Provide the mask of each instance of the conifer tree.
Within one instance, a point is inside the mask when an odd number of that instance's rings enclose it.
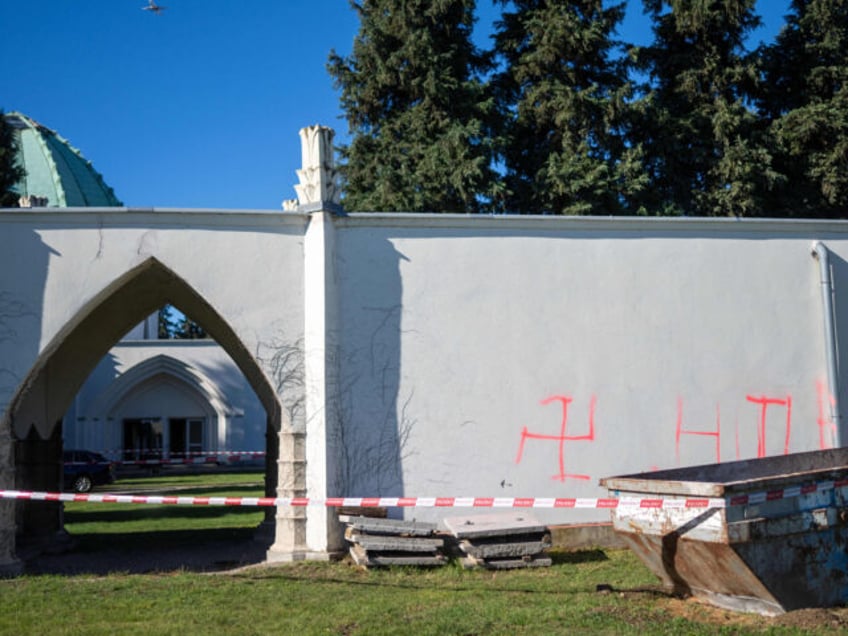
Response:
[[[770,200],[770,207],[777,214],[789,216],[848,217],[848,2],[844,0],[793,0],[786,24],[774,44],[763,49],[764,77],[759,105],[764,115],[770,123],[775,142],[776,166],[787,177],[784,186],[776,191]]]
[[[182,318],[177,321],[175,331],[173,337],[177,339],[204,339],[208,337],[207,333],[203,327],[188,316],[183,315]]]
[[[25,177],[24,169],[19,165],[17,157],[17,147],[13,129],[6,119],[2,110],[0,110],[0,207],[16,207],[19,194],[11,189]]]
[[[158,339],[203,339],[209,337],[203,327],[179,310],[170,304],[166,304],[158,311]]]
[[[176,328],[176,323],[173,317],[173,307],[169,304],[165,304],[158,312],[157,339],[171,339]]]
[[[505,166],[506,202],[507,212],[574,214],[619,214],[631,211],[628,202],[645,184],[637,146],[627,147],[623,137],[629,93],[625,63],[616,53],[612,35],[624,16],[624,3],[604,8],[604,0],[514,0],[513,11],[504,13],[495,33],[495,49],[503,64],[492,83],[504,126],[498,146]]]
[[[341,103],[351,134],[351,144],[341,149],[340,170],[344,180],[344,207],[350,211],[397,211],[478,212],[484,198],[491,197],[494,181],[491,166],[491,152],[485,128],[488,104],[479,73],[486,69],[486,57],[470,42],[475,0],[364,0],[352,3],[360,18],[360,27],[348,58],[331,53],[328,69],[341,93]]]
[[[760,22],[753,9],[755,0],[642,0],[654,23],[654,44],[635,52],[640,67],[650,75],[651,87],[645,100],[641,131],[652,186],[644,203],[649,209],[674,214],[719,216],[728,215],[746,216],[763,214],[762,195],[778,180],[757,116],[748,106],[757,74],[756,60],[743,49],[744,39]]]

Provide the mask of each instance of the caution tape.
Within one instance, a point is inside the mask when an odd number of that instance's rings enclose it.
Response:
[[[78,502],[122,504],[185,505],[276,507],[296,507],[317,506],[331,508],[337,507],[464,508],[538,508],[561,509],[613,509],[625,506],[633,506],[645,508],[698,508],[725,507],[725,499],[661,499],[601,498],[522,498],[426,497],[330,498],[322,499],[301,497],[283,498],[160,496],[64,493],[11,490],[0,490],[0,499],[55,502]]]
[[[209,455],[207,456],[182,459],[178,458],[158,459],[130,460],[110,460],[110,463],[122,466],[156,466],[179,465],[197,465],[222,463],[220,459],[216,456]],[[240,457],[234,456],[227,459],[232,463],[240,461]]]
[[[266,451],[259,451],[217,450],[195,451],[172,451],[166,452],[160,449],[112,449],[106,450],[92,451],[108,457],[112,456],[131,455],[136,454],[157,455],[164,458],[165,457],[177,458],[182,457],[198,457],[205,456],[228,455],[263,456],[267,455]]]
[[[119,457],[125,453],[133,454],[133,451],[110,450],[106,451],[97,451],[110,463],[122,466],[156,466],[179,465],[196,465],[228,462],[233,463],[252,460],[265,457],[267,453],[263,451],[208,451],[186,452],[173,452],[166,456],[162,455],[155,457],[156,453],[152,453],[153,457],[138,458],[134,459],[130,457],[124,458]],[[65,464],[84,464],[87,462],[65,462]]]
[[[272,507],[285,504],[287,500],[283,498],[216,497],[165,496],[155,495],[147,496],[111,494],[91,494],[6,490],[0,490],[0,499],[54,502],[83,502],[113,504],[191,505],[228,506],[257,506]],[[288,505],[309,505],[294,503],[297,499],[290,499]]]
[[[603,498],[531,498],[509,497],[347,497],[319,498],[297,497],[290,498],[270,497],[198,497],[186,496],[74,493],[48,492],[13,490],[0,490],[0,499],[57,502],[78,502],[126,504],[283,507],[298,507],[317,506],[331,508],[341,507],[364,508],[371,507],[404,508],[516,508],[559,509],[610,509],[627,508],[660,509],[721,508],[758,504],[784,499],[795,498],[820,492],[848,487],[848,479],[813,483],[766,491],[716,498],[658,498],[622,496]]]

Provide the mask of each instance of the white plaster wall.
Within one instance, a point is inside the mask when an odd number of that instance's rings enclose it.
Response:
[[[50,267],[44,290],[45,311],[41,331],[43,344],[47,342],[73,317],[76,303],[60,302],[58,296],[84,300],[93,297],[114,279],[117,273],[125,272],[153,256],[180,276],[222,314],[250,350],[284,328],[300,324],[302,311],[302,220],[294,224],[281,214],[217,214],[210,212],[127,212],[101,215],[101,227],[90,227],[90,215],[80,212],[64,223],[46,218],[36,232],[44,244],[51,250],[50,263],[62,266]],[[73,229],[73,221],[81,224]]]
[[[656,468],[783,453],[789,424],[788,450],[809,450],[840,442],[827,425],[826,372],[818,266],[809,253],[813,239],[823,240],[833,254],[838,331],[847,334],[848,223],[461,217],[410,215],[355,215],[336,219],[328,287],[335,296],[320,303],[333,330],[325,359],[327,404],[312,406],[339,419],[327,423],[327,446],[335,450],[324,467],[314,448],[307,467],[343,495],[592,497],[604,494],[596,484],[601,477]],[[119,276],[153,256],[175,272],[215,308],[262,367],[277,346],[300,343],[304,334],[304,259],[305,216],[248,212],[90,210],[3,212],[0,246],[5,265],[0,271],[0,385],[5,401],[23,380],[39,354],[83,307]],[[607,513],[581,510],[539,514],[549,524],[607,518]],[[567,402],[566,436],[590,438],[564,440],[561,465],[558,439]],[[420,518],[442,516],[441,510],[407,511]],[[524,426],[529,433],[554,438],[521,440]]]
[[[32,218],[4,211],[0,236],[0,252],[3,256],[3,265],[0,269],[0,368],[0,401],[4,409],[10,397],[24,378],[40,349],[41,340],[42,312],[48,264],[52,256],[51,249],[42,239],[32,226]]]
[[[84,306],[121,275],[153,256],[181,277],[221,315],[250,353],[262,360],[269,358],[277,342],[295,343],[302,338],[303,312],[303,264],[302,235],[306,217],[269,212],[97,209],[87,208],[24,212],[4,211],[0,244],[5,266],[0,271],[0,354],[4,364],[0,376],[0,401],[4,406],[26,376],[37,357]]]
[[[810,256],[812,239],[822,239],[834,253],[837,286],[848,286],[846,224],[703,221],[387,217],[373,214],[340,220],[337,235],[343,377],[356,387],[346,397],[351,457],[386,438],[379,429],[387,407],[394,410],[393,424],[410,432],[406,443],[399,442],[402,471],[395,483],[356,482],[351,493],[418,496],[594,497],[606,494],[596,485],[601,477],[676,466],[784,453],[788,420],[790,452],[817,449],[839,441],[828,427],[821,442],[819,422],[827,416],[826,370],[818,264]],[[608,518],[606,511],[539,512],[551,524]],[[521,449],[522,431],[559,438],[566,407],[568,437],[590,436],[590,414],[595,425],[592,439],[564,441],[561,467],[559,439],[527,439]],[[415,510],[416,518],[445,515],[440,511]],[[839,324],[848,327],[843,306]]]

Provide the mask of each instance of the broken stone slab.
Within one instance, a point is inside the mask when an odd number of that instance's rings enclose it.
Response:
[[[548,532],[534,532],[525,534],[512,534],[487,537],[477,537],[460,539],[460,541],[465,541],[476,546],[493,545],[507,543],[535,543],[539,542],[547,544],[544,547],[549,547],[551,543],[551,534]]]
[[[518,569],[523,568],[544,567],[548,567],[552,565],[552,558],[541,556],[518,558],[488,559],[479,559],[472,556],[466,556],[462,561],[462,566],[467,569],[476,568],[483,568],[493,570]]]
[[[398,552],[375,552],[366,550],[362,546],[354,544],[350,548],[350,553],[353,559],[356,564],[365,567],[379,567],[396,565],[409,566],[440,566],[446,564],[446,558],[440,554],[422,555],[424,554],[413,554]]]
[[[347,527],[344,537],[350,542],[358,544],[367,550],[388,551],[427,552],[433,552],[443,547],[445,541],[440,538],[407,537],[392,535],[374,535],[361,532],[352,527]]]
[[[483,559],[492,558],[533,556],[540,553],[551,546],[550,535],[545,535],[537,540],[527,541],[493,542],[477,543],[464,539],[459,542],[459,546],[464,553],[470,556]]]
[[[525,535],[535,533],[547,533],[547,526],[539,522],[533,515],[526,512],[508,512],[499,514],[477,515],[454,517],[449,517],[444,520],[445,525],[454,536],[460,539],[466,538],[470,539],[488,537],[497,537],[515,535]]]
[[[436,532],[437,524],[393,519],[374,518],[357,516],[340,516],[339,519],[350,527],[363,532],[373,534],[419,536],[431,536]]]
[[[343,517],[356,517],[360,516],[364,517],[381,518],[386,518],[388,514],[388,508],[384,507],[369,507],[371,506],[354,507],[343,506],[336,509],[340,520]]]

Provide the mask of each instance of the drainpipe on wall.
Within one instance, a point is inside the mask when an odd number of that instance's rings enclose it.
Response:
[[[834,291],[831,273],[828,248],[821,242],[816,240],[812,248],[812,256],[819,262],[821,292],[824,324],[826,360],[827,364],[828,388],[832,399],[830,400],[831,416],[836,432],[836,445],[840,447],[842,434],[838,365],[837,346],[833,302]]]

